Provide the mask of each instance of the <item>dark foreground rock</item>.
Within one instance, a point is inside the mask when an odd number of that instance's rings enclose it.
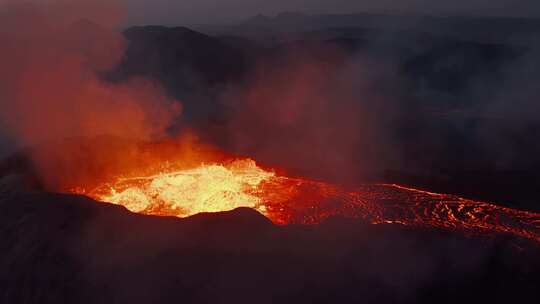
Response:
[[[392,225],[372,225],[357,221],[335,218],[316,226],[276,226],[253,210],[243,209],[217,214],[204,214],[185,219],[152,217],[133,214],[120,207],[97,203],[85,197],[18,190],[14,190],[12,178],[5,177],[0,184],[0,301],[4,303],[221,303],[270,303],[283,302],[306,303],[413,303],[502,302],[523,303],[536,297],[540,271],[540,252],[536,243],[500,236],[486,239]]]

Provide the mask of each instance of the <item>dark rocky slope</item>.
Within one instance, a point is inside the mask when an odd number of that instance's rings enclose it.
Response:
[[[274,226],[264,217],[249,208],[217,214],[204,214],[185,219],[150,217],[133,214],[120,207],[97,203],[84,197],[13,189],[22,183],[13,176],[3,178],[0,188],[0,236],[2,240],[0,254],[0,301],[4,303],[188,303],[214,302],[267,303],[284,302],[307,303],[338,302],[387,303],[524,302],[535,297],[540,270],[539,251],[537,244],[500,236],[482,239],[433,231],[412,229],[394,225],[371,225],[361,222],[335,218],[317,226]]]

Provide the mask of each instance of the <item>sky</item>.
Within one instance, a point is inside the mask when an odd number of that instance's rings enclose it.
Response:
[[[540,0],[534,0],[387,0],[124,0],[128,2],[128,24],[165,24],[172,25],[195,24],[210,24],[236,22],[257,14],[273,15],[285,11],[293,11],[311,13],[350,13],[366,11],[392,11],[444,15],[478,15],[524,17],[540,18]]]

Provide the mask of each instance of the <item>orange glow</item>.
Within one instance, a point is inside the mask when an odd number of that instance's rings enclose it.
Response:
[[[197,213],[226,211],[241,207],[249,207],[257,210],[276,224],[317,224],[332,216],[363,219],[374,224],[396,224],[419,227],[428,227],[477,235],[483,234],[502,233],[540,241],[540,214],[506,208],[487,203],[468,200],[452,195],[441,194],[388,184],[366,184],[350,189],[327,183],[303,178],[291,177],[261,168],[252,159],[236,159],[218,162],[201,163],[182,168],[170,164],[154,166],[161,169],[150,172],[146,170],[137,170],[146,174],[130,176],[122,176],[115,178],[113,182],[104,182],[88,192],[80,188],[74,188],[72,192],[87,195],[97,200],[122,205],[131,211],[150,215],[186,217]]]
[[[231,210],[240,207],[258,208],[264,210],[262,203],[262,196],[259,192],[260,184],[273,178],[275,174],[263,170],[256,166],[254,161],[248,159],[234,161],[227,165],[220,165],[216,164],[204,165],[194,168],[175,171],[148,176],[125,178],[119,178],[117,182],[112,185],[104,185],[92,191],[89,195],[103,201],[122,205],[133,212],[162,215],[172,215],[182,217],[204,212],[215,212]]]

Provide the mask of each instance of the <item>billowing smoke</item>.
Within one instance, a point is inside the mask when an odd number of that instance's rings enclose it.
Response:
[[[391,150],[383,125],[391,119],[393,111],[387,97],[376,88],[391,85],[387,71],[382,65],[366,62],[361,56],[351,57],[338,47],[315,45],[311,48],[293,49],[275,55],[259,63],[247,82],[224,93],[224,101],[231,114],[228,125],[231,149],[242,154],[251,155],[264,162],[291,169],[297,174],[332,180],[342,183],[355,182],[372,176],[382,170],[391,157]]]
[[[9,136],[20,146],[40,143],[72,137],[110,136],[137,139],[147,139],[163,135],[182,108],[179,103],[165,96],[160,86],[152,80],[140,78],[127,80],[121,83],[112,83],[104,80],[106,73],[117,65],[123,56],[127,44],[116,28],[122,20],[122,7],[120,1],[98,0],[76,0],[24,1],[2,1],[0,9],[0,89],[0,120]],[[38,167],[51,167],[44,155],[33,155]]]
[[[146,138],[161,134],[169,125],[179,110],[178,104],[166,97],[156,83],[146,79],[134,79],[127,83],[113,84],[104,81],[100,75],[113,67],[121,60],[125,46],[122,35],[111,29],[120,21],[119,3],[109,1],[77,0],[79,1],[11,2],[4,3],[0,12],[0,51],[1,119],[10,131],[15,134],[20,142],[25,144],[71,136],[111,135]]]

